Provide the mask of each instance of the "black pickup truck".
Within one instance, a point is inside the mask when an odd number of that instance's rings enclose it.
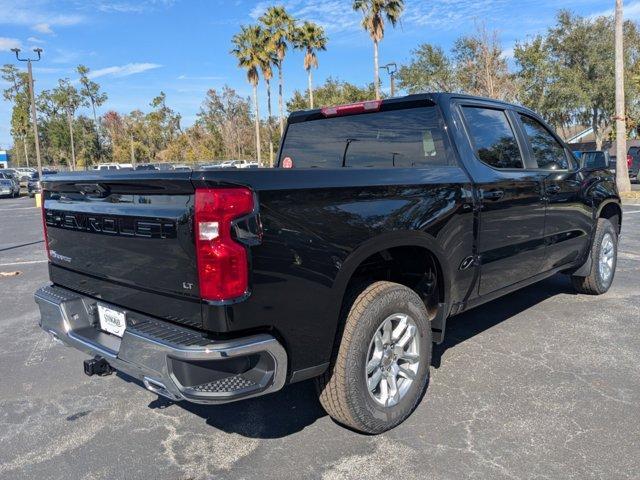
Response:
[[[578,292],[597,295],[608,291],[614,276],[622,210],[611,172],[581,168],[567,147],[535,113],[518,106],[480,98],[449,94],[424,94],[293,113],[289,118],[276,169],[237,169],[184,172],[155,171],[62,173],[43,182],[43,217],[51,283],[36,292],[43,329],[66,343],[91,355],[84,367],[87,374],[106,374],[116,369],[139,379],[148,389],[169,399],[211,404],[233,401],[277,391],[287,384],[315,377],[321,404],[336,421],[363,432],[378,433],[398,425],[411,414],[427,389],[433,342],[443,342],[447,318],[559,272],[570,275]]]

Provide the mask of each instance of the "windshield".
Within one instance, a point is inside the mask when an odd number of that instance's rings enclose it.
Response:
[[[287,131],[279,160],[289,158],[294,168],[338,168],[342,167],[367,168],[415,167],[437,165],[453,165],[449,145],[440,115],[436,107],[413,108],[315,120],[291,124]]]

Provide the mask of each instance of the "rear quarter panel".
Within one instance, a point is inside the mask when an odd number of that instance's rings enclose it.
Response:
[[[272,328],[281,339],[289,352],[292,370],[303,370],[329,361],[344,291],[351,274],[366,257],[385,248],[403,245],[421,245],[429,248],[437,255],[447,280],[446,301],[457,301],[465,296],[473,280],[473,269],[458,272],[461,261],[473,251],[473,212],[463,205],[470,203],[471,186],[465,173],[459,167],[446,167],[420,169],[285,169],[232,172],[200,172],[194,182],[196,186],[211,186],[227,184],[246,184],[257,192],[263,229],[262,245],[251,247],[251,295],[246,301],[226,306],[204,305],[204,328],[220,331]]]

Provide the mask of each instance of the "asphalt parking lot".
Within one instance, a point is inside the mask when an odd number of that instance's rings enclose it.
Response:
[[[617,274],[611,291],[600,298],[574,295],[569,280],[561,274],[450,320],[446,343],[435,349],[431,385],[425,399],[406,423],[382,436],[363,436],[336,425],[319,407],[311,381],[293,385],[276,394],[229,405],[213,407],[173,404],[156,397],[125,376],[87,377],[82,372],[83,353],[58,345],[38,327],[33,292],[48,280],[42,240],[40,214],[29,198],[0,200],[0,479],[122,479],[285,478],[359,479],[364,478],[478,478],[547,478],[552,479],[639,478],[640,463],[640,205],[626,205]]]

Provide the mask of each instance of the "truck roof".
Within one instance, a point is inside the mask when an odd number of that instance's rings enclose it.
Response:
[[[426,93],[412,94],[404,96],[385,99],[381,100],[381,108],[384,109],[391,107],[402,108],[408,108],[412,106],[411,104],[424,104],[424,102],[430,102],[436,104],[456,98],[471,100],[478,100],[484,102],[488,102],[505,107],[515,107],[526,111],[538,117],[536,113],[520,105],[490,98],[459,93],[441,92]],[[323,118],[322,108],[315,109],[301,110],[292,112],[289,117],[289,123],[294,123]]]

